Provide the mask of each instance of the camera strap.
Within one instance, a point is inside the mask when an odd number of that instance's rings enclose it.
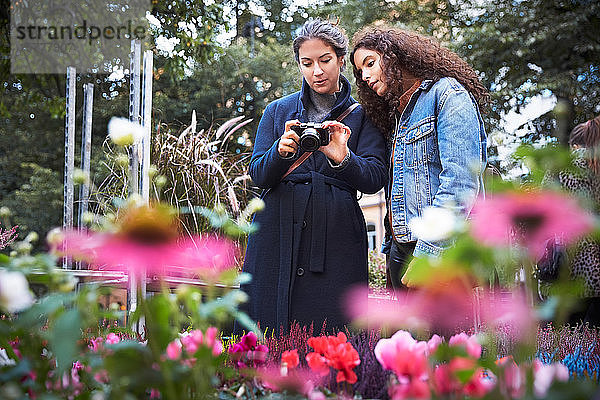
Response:
[[[286,177],[311,156],[314,152],[305,152],[293,163],[287,171],[282,177],[281,180],[282,180]],[[355,102],[342,112],[336,119],[336,121],[341,122],[345,118],[355,109],[359,106],[359,102]]]

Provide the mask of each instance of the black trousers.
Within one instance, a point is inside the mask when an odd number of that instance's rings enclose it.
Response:
[[[412,254],[416,246],[416,242],[397,243],[397,242],[393,240],[388,257],[386,257],[388,266],[388,271],[392,286],[392,289],[396,291],[399,290],[408,289],[402,284],[401,279],[405,272],[408,265],[413,258]]]

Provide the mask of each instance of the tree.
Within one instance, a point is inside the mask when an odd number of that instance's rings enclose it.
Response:
[[[481,3],[473,0],[466,0],[462,6],[469,10],[461,17],[459,51],[481,72],[483,80],[492,92],[493,100],[489,116],[496,126],[499,122],[501,115],[514,107],[518,109],[528,103],[532,97],[541,94],[552,94],[566,102],[569,115],[567,132],[576,124],[591,118],[599,112],[600,90],[600,40],[597,34],[600,30],[600,3],[590,0],[536,0],[524,1],[502,0]],[[535,128],[524,140],[532,140],[552,133],[555,123],[553,115],[549,113],[535,121]]]

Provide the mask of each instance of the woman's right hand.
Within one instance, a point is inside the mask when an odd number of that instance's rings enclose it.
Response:
[[[288,157],[296,153],[298,149],[300,139],[296,132],[291,129],[292,126],[300,124],[299,120],[291,120],[285,122],[285,133],[281,137],[279,142],[278,149],[279,154],[283,157]]]

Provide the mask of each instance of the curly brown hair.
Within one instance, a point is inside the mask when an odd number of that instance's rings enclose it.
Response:
[[[350,60],[353,66],[353,72],[357,83],[359,99],[367,114],[387,139],[391,135],[394,128],[394,114],[399,105],[400,97],[403,93],[402,70],[406,71],[419,79],[426,79],[436,81],[444,77],[452,77],[462,84],[474,97],[481,108],[488,102],[489,97],[487,89],[482,85],[474,69],[455,53],[443,47],[433,39],[413,32],[391,27],[383,28],[367,27],[353,35],[353,49],[350,55]],[[354,54],[359,48],[363,48],[376,51],[381,55],[381,67],[386,79],[388,89],[384,97],[379,97],[361,77],[361,71],[357,70],[354,60]]]

